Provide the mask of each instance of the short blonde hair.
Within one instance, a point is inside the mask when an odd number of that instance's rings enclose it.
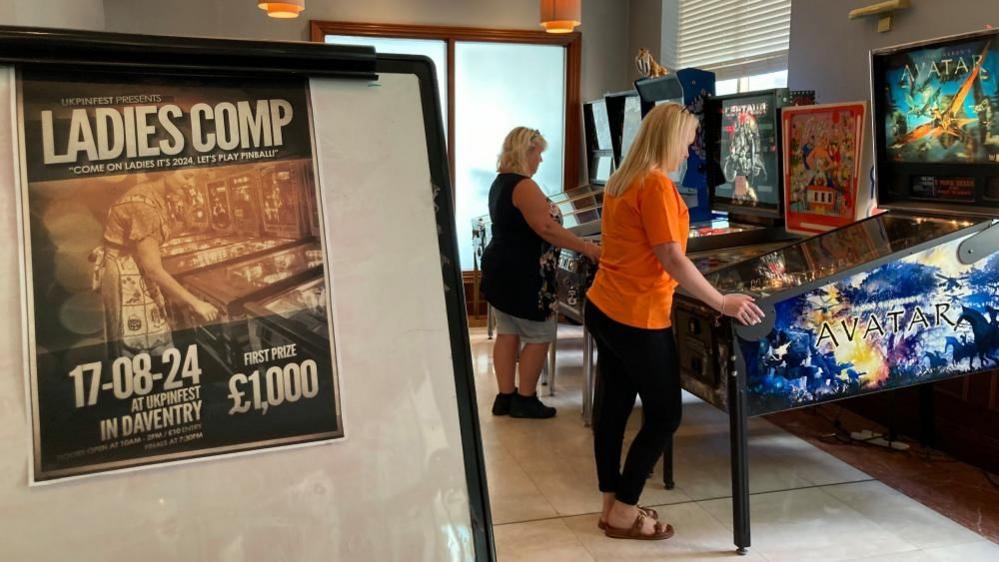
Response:
[[[698,127],[698,120],[681,105],[674,103],[666,103],[654,107],[643,119],[638,133],[621,165],[609,179],[604,191],[613,196],[621,196],[635,180],[655,167],[670,169],[676,167],[686,153],[687,147],[684,143],[687,134]]]
[[[497,171],[501,173],[512,172],[529,175],[527,164],[527,156],[532,148],[537,147],[543,152],[547,147],[547,142],[538,130],[524,127],[516,127],[509,132],[504,140],[502,150],[497,163]]]

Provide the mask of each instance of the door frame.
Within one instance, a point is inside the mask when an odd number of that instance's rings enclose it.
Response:
[[[455,82],[454,75],[455,43],[461,41],[537,44],[563,46],[566,50],[565,96],[563,174],[563,189],[567,190],[577,186],[579,182],[581,131],[581,107],[580,92],[582,41],[582,33],[552,34],[542,31],[444,26],[426,26],[310,20],[310,41],[324,43],[326,35],[343,35],[436,40],[445,41],[447,50],[447,103],[448,131],[447,144],[450,176],[453,184],[455,177]]]

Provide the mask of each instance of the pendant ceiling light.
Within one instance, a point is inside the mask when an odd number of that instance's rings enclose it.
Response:
[[[276,18],[294,18],[298,17],[299,13],[305,9],[305,0],[286,0],[274,1],[258,0],[257,4],[259,8],[267,12],[268,16]]]
[[[581,0],[541,0],[540,4],[541,24],[548,33],[569,33],[573,31],[576,26],[580,25],[581,13]]]

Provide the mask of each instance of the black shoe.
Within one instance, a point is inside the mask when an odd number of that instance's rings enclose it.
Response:
[[[530,418],[541,419],[554,417],[556,414],[556,408],[544,405],[538,398],[536,394],[529,397],[525,397],[518,394],[514,394],[509,413],[511,417],[518,418]]]
[[[516,389],[514,392],[507,394],[499,393],[497,394],[492,407],[492,414],[497,416],[508,415],[510,411],[513,397],[516,393]]]

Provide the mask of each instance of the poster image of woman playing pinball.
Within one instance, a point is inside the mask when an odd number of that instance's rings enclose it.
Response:
[[[177,170],[156,174],[154,179],[138,184],[128,190],[110,206],[104,226],[102,245],[93,252],[95,289],[99,290],[104,310],[104,330],[110,358],[146,352],[157,354],[172,345],[172,329],[166,309],[165,294],[173,302],[190,307],[200,319],[210,323],[218,317],[218,309],[194,296],[166,271],[162,265],[160,246],[169,240],[172,232],[183,224],[177,211],[182,208],[183,194],[193,186],[196,172],[192,170]]]

